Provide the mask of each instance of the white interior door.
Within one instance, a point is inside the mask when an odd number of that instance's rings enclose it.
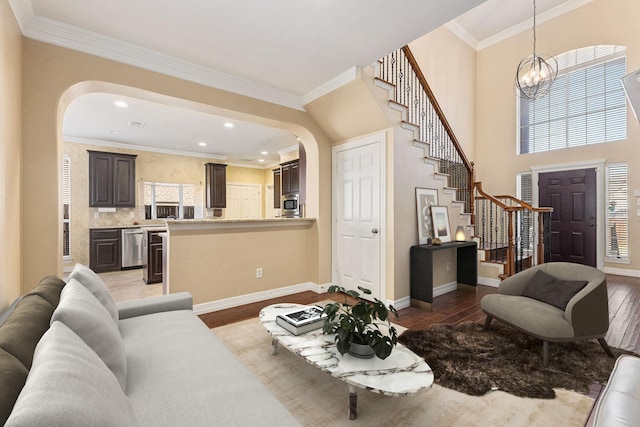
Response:
[[[228,219],[250,219],[261,218],[261,206],[262,204],[261,189],[259,185],[227,184],[226,193],[227,191],[227,206],[225,216]]]
[[[359,286],[370,289],[373,297],[384,300],[384,289],[382,281],[383,217],[383,161],[384,133],[373,137],[369,137],[334,148],[334,217],[333,255],[334,262],[333,283],[356,291]]]

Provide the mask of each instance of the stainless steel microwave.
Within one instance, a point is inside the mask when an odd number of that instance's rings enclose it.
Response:
[[[300,217],[300,213],[299,196],[298,194],[288,194],[282,196],[282,202],[281,207],[282,213],[282,217],[291,218]]]

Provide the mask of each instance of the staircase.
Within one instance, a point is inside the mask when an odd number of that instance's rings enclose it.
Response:
[[[389,90],[389,107],[402,112],[402,127],[413,131],[415,136],[414,145],[425,147],[425,163],[434,164],[436,177],[446,182],[444,191],[454,195],[453,205],[460,206],[462,219],[467,229],[466,235],[478,242],[479,261],[497,265],[502,273],[500,277],[505,278],[534,265],[543,263],[549,259],[550,219],[552,208],[534,207],[510,195],[493,196],[485,191],[481,182],[475,182],[474,164],[468,160],[408,46],[406,46],[379,60],[376,67],[375,85]]]

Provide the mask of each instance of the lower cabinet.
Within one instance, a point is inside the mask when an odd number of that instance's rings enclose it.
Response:
[[[143,254],[143,278],[146,284],[161,283],[163,279],[163,258],[162,239],[159,234],[162,231],[153,231],[145,230],[145,237],[146,249]]]
[[[116,271],[121,269],[121,229],[92,229],[90,232],[90,267],[93,271],[98,272]]]

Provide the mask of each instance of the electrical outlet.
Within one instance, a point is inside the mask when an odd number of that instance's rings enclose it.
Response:
[[[135,218],[135,212],[130,212],[130,218],[133,219]]]
[[[451,271],[451,264],[452,263],[448,262],[446,264],[446,271],[449,272]]]
[[[263,269],[259,267],[260,268],[256,268],[256,278],[259,279],[263,277]]]
[[[100,217],[100,213],[98,212],[94,212],[94,219],[99,219]]]

